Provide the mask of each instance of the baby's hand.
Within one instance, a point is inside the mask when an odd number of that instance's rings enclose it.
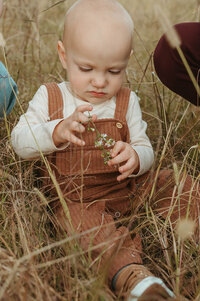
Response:
[[[140,166],[138,154],[136,152],[131,146],[131,145],[125,142],[119,141],[114,145],[114,147],[111,153],[112,158],[108,163],[109,166],[116,165],[120,164],[124,162],[124,165],[120,166],[118,170],[122,174],[117,177],[118,182],[119,181],[123,180],[133,173],[137,173],[139,170],[139,164]]]
[[[82,133],[86,130],[83,124],[89,121],[89,117],[84,114],[85,111],[92,111],[93,107],[92,106],[88,104],[89,105],[81,105],[77,107],[72,115],[71,115],[67,118],[61,121],[55,128],[52,136],[53,138],[54,143],[57,147],[61,144],[68,142],[71,142],[80,146],[84,146],[85,142],[76,136],[76,133]],[[91,116],[93,122],[97,119],[97,115],[92,115],[94,116]]]

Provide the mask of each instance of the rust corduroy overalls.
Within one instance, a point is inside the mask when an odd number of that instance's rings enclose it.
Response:
[[[119,183],[116,179],[119,173],[116,168],[105,165],[101,156],[102,150],[95,148],[96,132],[86,130],[81,137],[87,144],[82,148],[72,144],[64,150],[56,152],[48,156],[49,162],[59,184],[67,204],[73,227],[73,232],[65,213],[60,202],[56,202],[55,214],[61,226],[68,234],[75,233],[82,234],[79,241],[82,248],[86,253],[92,248],[92,259],[99,257],[99,266],[101,267],[106,262],[109,264],[108,275],[110,281],[117,271],[121,268],[131,263],[143,263],[140,256],[141,250],[141,241],[138,234],[132,239],[126,226],[121,226],[116,228],[116,219],[130,211],[137,199],[141,199],[141,205],[155,183],[155,176],[157,180],[154,189],[154,197],[152,198],[154,210],[164,218],[168,217],[174,226],[180,217],[189,216],[198,223],[200,212],[200,189],[199,181],[195,182],[189,175],[183,173],[180,177],[180,185],[177,187],[173,170],[161,170],[157,177],[154,173],[151,177],[149,173],[137,178],[129,178],[124,180]],[[129,132],[126,120],[126,116],[129,100],[130,90],[123,87],[117,95],[115,115],[113,119],[100,119],[95,122],[95,126],[101,134],[106,134],[116,141],[120,140],[129,143]],[[54,83],[50,83],[46,85],[48,91],[49,111],[50,120],[63,118],[63,101],[61,92],[58,86]],[[50,180],[47,186],[53,194],[55,190]],[[91,229],[95,230],[91,232],[83,233]]]
[[[129,178],[120,182],[115,179],[119,173],[116,167],[110,167],[104,164],[102,156],[102,150],[95,147],[96,131],[85,131],[81,137],[86,143],[84,147],[80,147],[72,144],[64,150],[53,153],[48,158],[56,177],[68,206],[73,227],[75,233],[81,233],[93,228],[96,229],[91,233],[82,235],[80,242],[82,249],[87,252],[92,245],[94,249],[92,253],[92,258],[97,258],[98,254],[103,254],[100,259],[100,267],[108,261],[110,265],[109,274],[110,281],[117,271],[124,266],[131,263],[143,263],[140,256],[141,248],[141,241],[138,235],[132,240],[127,228],[123,226],[116,228],[115,223],[115,217],[119,217],[126,213],[131,209],[135,184],[134,178]],[[116,107],[113,119],[100,119],[95,122],[95,126],[100,134],[105,134],[117,141],[124,141],[129,143],[129,130],[126,121],[126,115],[129,102],[130,90],[126,88],[122,88],[118,94],[116,100]],[[50,120],[63,118],[63,101],[61,92],[58,86],[54,83],[45,84],[47,88],[48,92],[49,112]],[[69,234],[72,232],[68,221],[61,205],[58,203],[55,212],[57,218],[62,226]]]

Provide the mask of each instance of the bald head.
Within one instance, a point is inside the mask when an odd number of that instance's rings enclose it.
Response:
[[[111,34],[112,35],[116,35],[116,38],[120,38],[120,35],[126,35],[132,45],[133,25],[133,21],[128,13],[120,3],[115,0],[77,0],[68,11],[65,17],[64,31],[63,38],[64,45],[67,46],[72,42],[74,37],[80,37],[85,32],[89,32],[91,36],[93,34],[100,37]]]
[[[133,22],[127,11],[115,0],[79,0],[70,8],[66,15],[65,21],[63,41],[58,41],[58,54],[63,67],[67,72],[71,92],[79,98],[87,101],[91,103],[98,103],[110,99],[118,93],[123,83],[125,72],[130,56],[132,48]],[[96,91],[100,91],[100,94],[96,94]]]

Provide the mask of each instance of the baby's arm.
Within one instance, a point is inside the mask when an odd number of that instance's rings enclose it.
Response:
[[[47,90],[45,86],[41,86],[36,93],[33,98],[29,103],[29,106],[27,112],[21,116],[19,121],[13,130],[11,134],[11,138],[12,144],[17,154],[21,157],[25,159],[29,159],[36,158],[40,157],[41,152],[47,154],[59,150],[66,148],[68,142],[59,147],[56,146],[52,138],[53,133],[58,124],[64,120],[62,119],[58,119],[50,121],[49,122],[48,104],[48,95]],[[70,112],[69,115],[73,113],[73,107]]]
[[[127,123],[129,128],[130,136],[130,144],[125,142],[119,141],[116,143],[112,151],[111,155],[113,159],[110,160],[108,164],[113,165],[120,164],[119,170],[120,174],[117,179],[118,181],[122,180],[131,175],[138,176],[144,173],[150,169],[153,163],[154,157],[152,146],[146,133],[146,129],[147,127],[146,122],[142,120],[142,115],[138,99],[135,93],[131,92],[128,110],[126,115]]]
[[[60,120],[49,121],[48,110],[48,97],[47,90],[45,86],[41,86],[35,94],[33,98],[30,102],[26,113],[21,116],[19,121],[12,131],[11,136],[11,141],[14,149],[19,156],[25,159],[38,158],[40,155],[40,150],[44,153],[48,153],[52,152],[56,148],[52,140],[52,133],[55,127]]]

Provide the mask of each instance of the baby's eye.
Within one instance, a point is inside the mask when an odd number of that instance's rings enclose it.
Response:
[[[88,72],[92,70],[92,68],[79,66],[79,69],[84,72]]]
[[[121,70],[109,70],[109,74],[110,73],[115,75],[120,74]]]

